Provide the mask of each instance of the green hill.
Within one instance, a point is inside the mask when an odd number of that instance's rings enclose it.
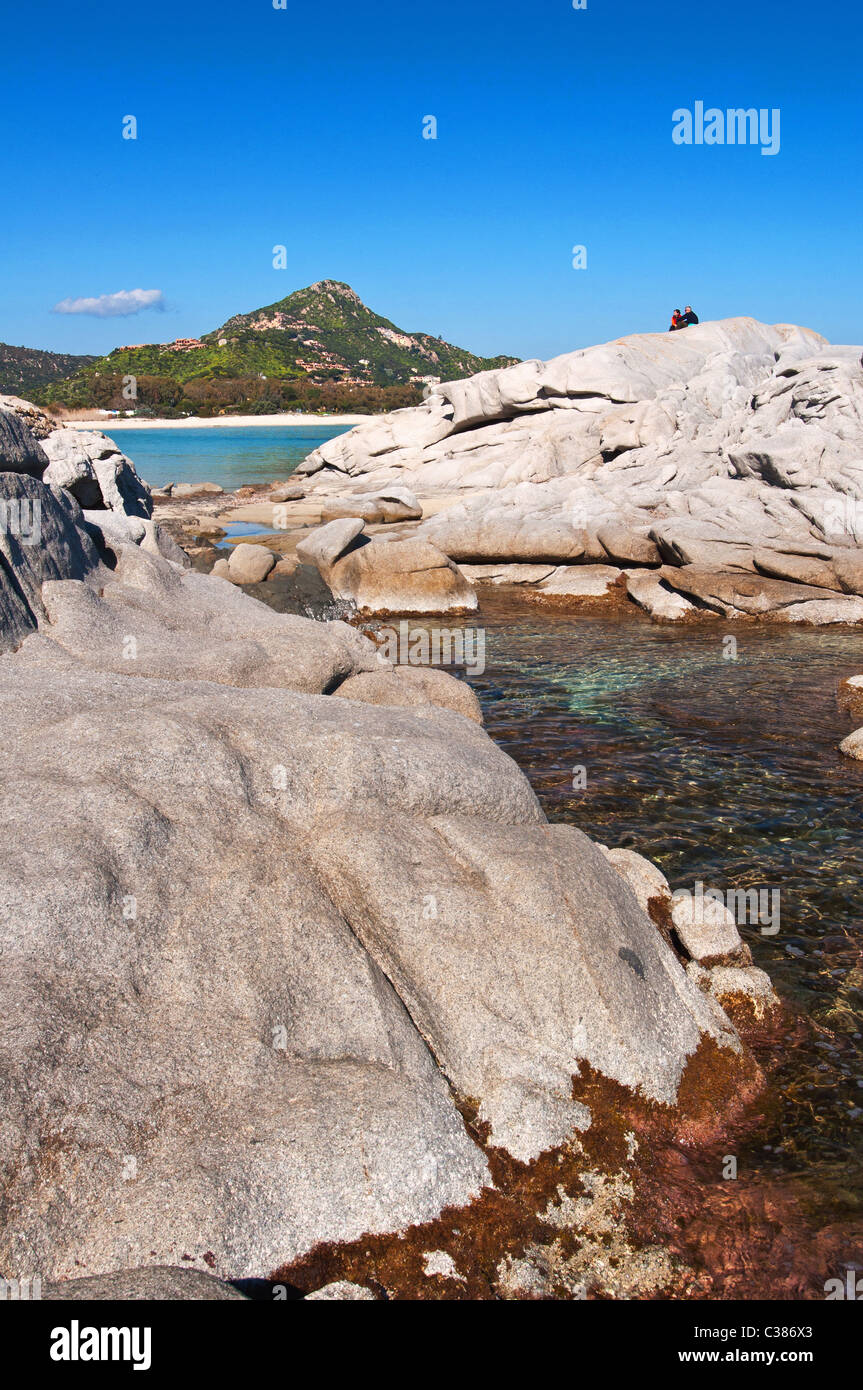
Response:
[[[92,356],[64,354],[0,343],[0,394],[28,397],[34,389],[79,373],[98,359]]]
[[[202,338],[118,348],[62,381],[48,385],[34,397],[41,403],[121,409],[134,408],[135,402],[123,396],[123,378],[136,378],[138,408],[145,413],[177,413],[266,412],[293,408],[320,409],[381,410],[416,403],[428,381],[452,379],[514,362],[514,357],[483,358],[424,333],[407,333],[367,308],[349,285],[327,279],[275,303],[234,317]]]

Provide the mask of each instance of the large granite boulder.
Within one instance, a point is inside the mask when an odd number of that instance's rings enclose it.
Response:
[[[538,499],[523,485],[486,500],[483,504],[465,503],[441,513],[423,526],[421,535],[458,563],[529,562],[573,563],[588,556],[594,560],[605,557],[605,551],[594,541],[592,550],[589,536],[569,510],[550,499],[547,506],[535,507]]]
[[[458,563],[612,563],[621,567],[669,565],[719,571],[757,573],[776,580],[860,595],[863,542],[863,383],[860,347],[835,347],[805,328],[741,318],[696,325],[683,333],[634,335],[547,361],[534,361],[435,386],[424,404],[358,426],[317,449],[302,465],[308,495],[333,512],[348,497],[382,495],[386,486],[401,485],[434,502],[417,533]],[[801,593],[793,618],[810,622],[852,620],[852,605],[809,606]]]
[[[624,595],[626,591],[622,571],[612,566],[600,564],[564,565],[555,568],[548,577],[540,581],[529,590],[529,597],[537,601],[547,601],[561,604],[570,603],[578,605],[588,601],[607,598],[614,594]]]
[[[2,402],[10,398],[0,397],[0,466],[5,471],[20,473],[40,479],[47,468],[49,460],[40,442],[32,433],[26,421],[18,412],[5,407]]]
[[[296,552],[299,559],[315,566],[324,574],[348,550],[363,532],[365,524],[362,519],[352,517],[332,520],[308,533],[297,543]]]
[[[6,395],[0,395],[0,411],[16,415],[36,441],[42,441],[58,427],[57,421],[31,402],[18,397]]]
[[[42,627],[53,643],[94,669],[126,675],[178,680],[198,678],[232,686],[286,687],[309,692],[326,692],[360,671],[378,669],[375,647],[356,630],[341,622],[309,625],[309,620],[276,612],[234,588],[190,570],[182,570],[133,546],[126,546],[115,571],[115,580],[100,598],[88,584],[69,580],[44,584],[42,601],[48,624]]]
[[[688,564],[684,568],[662,567],[658,572],[659,579],[709,610],[727,616],[769,614],[779,620],[792,622],[807,621],[854,624],[863,621],[863,599],[845,594],[836,594],[823,588],[771,578],[762,575],[710,569]]]
[[[43,585],[40,630],[0,659],[0,831],[5,849],[0,870],[0,1202],[0,1267],[12,1278],[40,1271],[46,1282],[179,1263],[224,1278],[262,1277],[318,1244],[401,1230],[467,1202],[492,1180],[484,1142],[527,1163],[591,1124],[590,1108],[573,1097],[573,1082],[586,1068],[659,1104],[673,1107],[689,1063],[707,1047],[713,1073],[742,1066],[741,1041],[718,1003],[689,978],[619,873],[577,829],[548,824],[525,777],[473,719],[432,702],[404,708],[326,694],[381,666],[374,645],[349,627],[280,616],[233,587],[130,545],[119,545],[116,569],[73,578],[85,546],[72,499],[66,499],[68,565]],[[459,1105],[476,1115],[473,1130],[464,1125]]]
[[[264,581],[277,563],[277,556],[265,546],[248,543],[241,543],[232,547],[228,562],[229,577],[233,583],[242,585],[259,583]]]
[[[0,396],[0,470],[25,473],[68,491],[83,509],[108,510],[145,519],[152,515],[152,500],[149,487],[138,475],[133,464],[106,435],[100,432],[60,426],[44,412],[29,402],[16,397]]]
[[[476,592],[452,560],[427,541],[412,539],[403,541],[373,542],[350,551],[326,570],[324,578],[336,597],[353,602],[360,611],[368,613],[429,613],[466,612],[475,610],[478,602]]]
[[[45,610],[42,598],[42,585],[47,580],[73,580],[84,589],[99,578],[102,568],[96,546],[86,527],[80,508],[71,496],[60,488],[48,486],[24,473],[0,472],[0,652],[13,649],[45,619]]]
[[[149,488],[138,475],[132,463],[105,434],[93,431],[82,431],[69,427],[57,429],[45,439],[42,446],[49,462],[43,477],[45,481],[69,490],[84,509],[104,509],[144,518],[152,515],[152,501]]]

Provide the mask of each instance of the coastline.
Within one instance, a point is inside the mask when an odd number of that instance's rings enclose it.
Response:
[[[747,663],[739,667],[719,656],[711,637],[684,631],[673,648],[637,608],[617,611],[618,592],[609,594],[610,610],[607,616],[589,609],[594,591],[563,587],[580,609],[587,597],[589,622],[577,631],[565,614],[549,614],[547,624],[537,623],[534,610],[521,602],[529,597],[522,587],[528,571],[578,570],[576,577],[606,577],[610,566],[493,563],[465,565],[469,578],[484,584],[482,626],[482,667],[472,673],[480,681],[486,705],[477,694],[467,695],[445,670],[417,672],[415,656],[384,673],[386,682],[399,682],[380,690],[381,648],[367,647],[363,628],[343,624],[305,626],[315,604],[323,603],[322,616],[334,616],[326,609],[328,580],[315,561],[321,581],[298,572],[296,538],[308,540],[308,525],[319,523],[324,505],[334,494],[318,488],[311,496],[280,504],[286,521],[298,522],[283,537],[260,535],[265,546],[283,558],[256,580],[254,547],[244,544],[243,564],[250,565],[234,590],[223,583],[224,551],[216,562],[221,573],[209,568],[221,521],[231,525],[240,517],[253,522],[253,513],[268,508],[272,520],[272,503],[265,502],[271,486],[237,488],[230,495],[204,493],[175,501],[167,494],[157,498],[152,528],[144,521],[135,529],[157,542],[155,551],[134,542],[113,541],[116,569],[97,573],[107,589],[89,604],[81,617],[81,580],[57,589],[51,636],[59,645],[67,644],[69,661],[42,676],[41,667],[34,673],[19,653],[13,654],[16,665],[6,671],[9,688],[5,696],[8,711],[17,709],[16,701],[27,700],[19,726],[26,729],[40,718],[46,704],[52,709],[71,686],[74,701],[90,700],[89,718],[99,721],[94,736],[107,751],[111,776],[105,778],[106,796],[114,796],[117,809],[110,811],[126,843],[137,843],[142,816],[158,829],[157,813],[147,809],[155,792],[174,817],[196,815],[202,823],[203,849],[198,844],[171,846],[171,865],[177,862],[178,896],[155,921],[163,939],[171,940],[176,912],[182,911],[180,894],[189,894],[188,882],[201,880],[200,906],[192,899],[194,911],[202,912],[209,899],[209,865],[223,864],[226,852],[236,854],[237,903],[250,900],[242,875],[260,873],[260,856],[276,858],[285,836],[285,823],[299,835],[310,825],[314,873],[331,873],[330,865],[339,852],[340,874],[352,873],[355,845],[359,845],[365,862],[379,868],[369,887],[362,886],[370,901],[374,893],[389,902],[394,863],[399,860],[389,852],[399,835],[410,835],[402,883],[434,886],[445,873],[447,885],[458,885],[463,874],[462,854],[471,853],[474,862],[495,863],[496,853],[506,866],[519,853],[530,868],[523,871],[509,932],[522,954],[516,957],[518,984],[507,985],[513,994],[534,967],[536,956],[535,921],[558,922],[559,885],[563,873],[567,884],[567,904],[574,903],[574,929],[549,939],[546,931],[540,981],[550,980],[555,995],[568,999],[566,982],[574,974],[590,980],[597,969],[606,983],[602,999],[610,1001],[606,1013],[588,1021],[591,1036],[600,1036],[609,1010],[619,1010],[624,1019],[638,1017],[626,989],[617,987],[619,962],[641,979],[628,957],[620,955],[620,949],[631,952],[655,992],[666,986],[659,959],[663,951],[673,950],[683,968],[683,985],[669,996],[680,1020],[662,1034],[634,1034],[633,1055],[663,1059],[661,1049],[677,1047],[682,1027],[702,1030],[702,997],[709,994],[746,1044],[748,1029],[756,1040],[769,1028],[771,1049],[797,1050],[794,1073],[782,1073],[787,1092],[825,1082],[844,1090],[836,1112],[856,1119],[856,1050],[834,1032],[825,1058],[814,1050],[826,1036],[821,1014],[814,1014],[812,1033],[804,1033],[807,1024],[786,1019],[769,982],[773,971],[787,980],[789,990],[804,980],[803,990],[815,994],[826,971],[835,980],[835,1010],[845,1009],[845,989],[854,989],[855,943],[846,944],[844,887],[847,875],[827,876],[817,873],[823,861],[823,842],[812,836],[799,880],[785,878],[787,836],[775,837],[776,706],[783,703],[773,640],[753,636],[747,643]],[[818,1246],[818,1257],[807,1263],[806,1252],[815,1247],[815,1223],[833,1224],[842,1197],[834,1197],[829,1188],[821,1206],[810,1220],[808,1203],[815,1201],[806,1190],[798,1203],[794,1190],[785,1183],[787,1160],[795,1155],[801,1133],[804,1143],[819,1142],[821,1136],[812,1126],[790,1134],[779,1124],[760,1135],[768,1141],[748,1187],[745,1171],[737,1207],[729,1208],[724,1179],[704,1177],[703,1169],[684,1186],[675,1168],[668,1177],[665,1153],[677,1154],[680,1133],[690,1142],[713,1143],[721,1135],[723,1146],[733,1152],[739,1136],[743,1143],[750,1132],[740,1097],[759,1115],[775,1103],[756,1101],[762,1086],[761,1073],[706,1031],[698,1061],[692,1068],[687,1061],[686,1081],[677,1084],[679,1118],[669,1112],[667,1130],[656,1130],[653,1111],[625,1111],[636,1145],[641,1144],[645,1159],[637,1160],[637,1148],[629,1152],[624,1168],[616,1115],[627,1104],[625,1082],[596,1068],[599,1080],[587,1075],[583,1090],[573,1091],[573,1104],[585,1105],[592,1115],[591,1151],[553,1144],[519,1163],[530,1166],[530,1183],[504,1191],[509,1217],[492,1231],[494,1268],[474,1254],[484,1223],[502,1218],[474,1202],[473,1189],[483,1176],[483,1135],[478,1130],[480,1154],[462,1140],[462,1130],[454,1115],[451,1129],[442,1129],[449,1111],[421,1117],[438,1146],[456,1143],[459,1166],[448,1187],[427,1197],[422,1183],[422,1206],[408,1187],[409,1213],[417,1217],[407,1238],[402,1231],[384,1232],[371,1265],[366,1254],[369,1237],[355,1238],[355,1229],[337,1227],[329,1245],[326,1270],[305,1253],[297,1256],[293,1264],[277,1264],[289,1239],[281,1229],[273,1226],[271,1204],[246,1204],[244,1191],[223,1220],[221,1192],[217,1203],[206,1194],[185,1218],[189,1231],[202,1232],[194,1249],[202,1249],[205,1238],[209,1255],[198,1257],[190,1272],[234,1278],[238,1263],[242,1270],[262,1267],[259,1249],[264,1249],[264,1267],[299,1290],[326,1288],[325,1280],[378,1288],[386,1277],[385,1288],[392,1297],[424,1296],[428,1275],[423,1260],[430,1252],[445,1256],[460,1273],[466,1295],[532,1299],[540,1291],[544,1297],[669,1297],[697,1291],[709,1295],[764,1292],[763,1269],[750,1257],[754,1238],[749,1235],[758,1211],[759,1184],[769,1185],[771,1201],[782,1214],[783,1228],[793,1233],[795,1247],[805,1253],[794,1267],[796,1286],[817,1292],[836,1265],[854,1256],[849,1236],[841,1229],[831,1244]],[[807,909],[795,911],[797,935],[775,942],[757,926],[763,920],[748,908],[736,921],[750,929],[750,943],[740,934],[716,942],[718,950],[694,937],[687,947],[686,929],[705,925],[675,908],[672,884],[708,882],[708,874],[745,882],[755,856],[760,879],[772,895],[776,881],[803,896],[803,884],[819,884]],[[808,633],[789,634],[789,650],[783,654],[785,690],[802,702],[805,683],[811,711],[807,724],[802,703],[796,705],[793,723],[806,749],[834,747],[839,731],[839,718],[831,711],[825,728],[819,691],[820,667],[796,654],[814,640]],[[132,791],[142,807],[128,833],[124,802],[114,790],[115,769],[135,768],[140,727],[155,748],[161,747],[166,716],[157,702],[166,680],[172,682],[167,699],[183,701],[184,717],[196,721],[180,742],[167,746]],[[630,1192],[618,1213],[614,1267],[607,1263],[603,1206],[578,1219],[566,1216],[564,1227],[554,1224],[542,1216],[549,1211],[549,1194],[558,1194],[560,1206],[581,1200],[584,1172],[601,1172],[604,1184],[626,1183],[612,1192]],[[437,841],[427,842],[423,814],[426,807],[441,805],[441,796],[468,807],[471,835],[466,851],[459,842],[454,856],[443,861]],[[147,1260],[175,1252],[173,1226],[159,1227],[146,1209],[141,1236],[135,1228],[131,1254],[126,1243],[109,1247],[109,1259],[124,1267],[145,1268]],[[226,759],[245,770],[246,782],[259,797],[248,820],[236,819],[236,831],[225,829],[222,768]],[[687,1202],[689,1210],[705,1208],[729,1233],[713,1264],[705,1257],[697,1236],[680,1235],[679,1204]],[[788,796],[804,798],[798,806],[793,799],[782,804],[786,825],[806,824],[810,815],[811,775],[791,749],[781,775]],[[393,779],[380,770],[379,749],[418,735],[415,754],[408,743],[409,756],[419,770],[393,810]],[[270,767],[284,768],[285,782],[299,789],[275,815],[256,788],[254,771],[261,759],[248,757],[249,743],[262,750],[265,773]],[[281,1121],[312,1174],[314,1156],[332,1142],[329,1112],[310,1130],[289,1127],[298,1123],[291,1112]],[[359,770],[344,832],[331,826],[333,801],[321,793],[321,775],[343,795],[343,748]],[[581,875],[599,896],[608,893],[607,913],[619,913],[610,946],[593,929],[591,912],[577,913]],[[74,1277],[80,1245],[63,1245],[66,1235],[52,1227],[47,1233],[52,1264],[47,1274]],[[411,539],[418,524],[415,520],[368,523],[370,540],[387,540],[379,549],[385,560],[397,541]],[[555,1095],[553,1105],[541,1100],[526,1141],[534,1147],[556,1139],[558,1124]],[[258,1112],[239,1109],[255,1078],[271,1064],[268,1052],[254,1060],[255,1071],[240,1077],[241,1089],[228,1090],[228,1099],[246,1125],[258,1124]],[[833,789],[822,779],[818,807],[828,800],[825,815],[842,815],[848,801],[847,782],[855,768],[840,769]],[[140,633],[131,678],[121,666],[109,622],[117,605],[121,626],[113,631]],[[579,711],[578,770],[591,770],[588,796],[587,784],[560,777],[560,766],[572,761],[572,709]],[[646,1220],[655,1232],[654,1247],[673,1254],[672,1264],[660,1257],[646,1269],[634,1261],[631,1250],[639,1251]],[[288,926],[300,936],[310,911],[337,912],[327,898],[301,897]],[[484,914],[478,925],[473,960],[484,960],[487,925],[500,913],[499,899],[479,900]],[[214,1100],[225,1092],[227,1081],[216,1063],[207,1074],[205,1100],[213,1109],[223,1130],[226,1123]],[[746,692],[747,718],[738,741],[729,742],[726,711],[735,705],[735,694]],[[550,816],[545,824],[533,820],[526,770],[541,768],[542,807]],[[364,1098],[370,1093],[373,1119],[392,1114],[403,1093],[363,1091]],[[527,1262],[527,1273],[516,1261],[522,1259],[525,1222],[534,1223],[547,1237]],[[18,486],[39,497],[50,522],[49,507],[59,505],[54,490],[39,480],[25,478]],[[265,621],[249,612],[249,602],[264,596],[269,584],[277,600],[269,606],[284,618]],[[831,1127],[823,1152],[829,1161],[838,1146],[852,1150],[854,1130]],[[567,1275],[568,1282],[559,1282],[558,1270],[571,1249],[569,1231],[581,1242],[583,1258]],[[385,1154],[386,1164],[409,1175],[415,1166],[415,1149],[409,1149],[406,1160],[397,1144]],[[237,1255],[222,1231],[248,1228],[258,1243]],[[182,564],[181,548],[184,536],[165,524],[186,517],[193,542],[189,555],[192,567]],[[831,682],[857,669],[857,657],[840,652],[829,668]],[[62,723],[46,737],[48,768],[52,763],[55,742],[67,758],[71,753]],[[516,806],[513,825],[500,830],[487,808],[501,802]],[[459,501],[458,493],[423,497],[422,514],[430,515],[432,505],[447,511]],[[710,839],[718,808],[733,827],[739,824],[745,834]],[[691,857],[682,857],[681,822],[686,817],[701,816],[700,826],[690,833]],[[304,1093],[319,1107],[328,1076],[313,1074]],[[596,677],[610,651],[626,652],[626,670],[622,670],[617,657],[610,679]],[[271,1175],[274,1161],[262,1148],[259,1184],[280,1182],[280,1170]],[[190,785],[176,776],[177,755],[192,757],[196,773]],[[121,518],[105,516],[103,529],[98,511],[90,527],[102,532],[102,549],[111,550],[110,522]],[[448,975],[429,973],[427,988],[434,1000],[448,989]],[[306,1225],[301,1244],[313,1252],[320,1249],[320,1226]],[[455,715],[464,715],[466,706],[483,711],[490,724],[485,734],[472,723],[473,715],[454,721]],[[763,817],[765,807],[772,820],[761,843],[752,840],[749,828]],[[620,711],[615,725],[604,714],[596,715],[594,701],[614,702]],[[426,730],[449,718],[436,744],[429,752],[423,746]],[[639,829],[651,840],[651,859],[620,845],[639,843]],[[231,949],[235,939],[216,917],[214,929],[222,949]],[[102,942],[113,940],[109,905],[101,904]],[[644,821],[633,824],[631,784],[636,782]],[[240,1053],[251,1030],[244,1018],[231,1042]],[[367,1192],[369,1180],[364,1162],[357,1164],[356,1190],[363,1196]],[[765,678],[754,681],[751,663],[759,640]],[[474,610],[445,618],[467,634],[466,622],[475,623]],[[615,894],[616,881],[610,879],[612,868],[633,890],[624,901]],[[272,975],[255,976],[251,984],[266,1001]],[[519,731],[517,716],[527,703],[537,716]],[[114,713],[118,705],[131,704],[134,720],[123,715],[119,733]],[[438,610],[414,617],[423,630],[430,624],[434,632]],[[621,779],[619,750],[624,739],[629,753],[626,778]],[[262,924],[276,898],[264,896],[259,916],[252,921]],[[160,1058],[161,1034],[145,1034],[146,1043]],[[182,449],[188,442],[153,442],[154,450]],[[175,1208],[185,1213],[186,1190],[178,1182]],[[141,948],[132,928],[128,933],[130,961]],[[425,707],[438,705],[454,716],[427,717]],[[489,645],[491,668],[485,673],[486,627],[495,635]],[[193,1119],[204,1134],[210,1133],[203,1108]],[[414,1241],[413,1264],[404,1262],[405,1240]],[[404,1086],[414,1106],[415,1078],[395,1083]],[[503,593],[496,585],[509,577],[522,581]],[[537,1034],[541,1039],[552,1027],[540,1014]],[[139,679],[143,675],[159,681],[153,695]],[[206,976],[207,957],[196,957],[191,964]],[[727,931],[734,931],[731,908],[722,907]],[[135,1020],[143,1034],[149,1014],[142,1008]],[[104,605],[82,630],[93,601]],[[440,662],[421,660],[418,665],[462,665],[454,658]],[[825,940],[820,925],[826,919],[837,929]],[[584,997],[591,997],[583,987],[571,996],[579,1009]],[[333,697],[330,705],[309,706],[309,698]],[[459,1044],[458,1058],[472,1046],[470,1033]],[[684,903],[696,901],[694,891],[680,886]],[[100,1176],[83,1175],[98,1196]],[[296,894],[313,892],[298,874]],[[74,579],[81,569],[69,566],[59,576]],[[106,1223],[106,1234],[98,1240],[122,1240]],[[71,864],[79,852],[76,842],[65,851]],[[337,1092],[335,1104],[339,1124],[344,1093]],[[218,1008],[205,1019],[210,1027],[218,1026]],[[746,820],[735,820],[744,793]],[[99,441],[80,441],[82,451],[94,450]],[[259,685],[249,685],[248,671],[257,669]],[[696,810],[689,810],[692,786],[697,787]],[[201,784],[206,790],[203,814],[197,796]],[[501,762],[488,740],[513,761]],[[244,847],[251,839],[255,847],[254,856],[246,857]],[[657,732],[657,710],[662,712],[662,743]],[[428,573],[395,567],[395,575]],[[96,1073],[93,1088],[105,1087],[108,1083]],[[496,1105],[497,1087],[493,1081],[487,1087]],[[219,1002],[218,989],[211,983],[208,995]],[[96,558],[85,546],[84,559],[92,565]],[[348,968],[336,960],[337,980]],[[112,1188],[107,1196],[115,1205],[121,1199]],[[414,942],[428,929],[417,923]],[[48,787],[47,795],[55,796],[45,775],[38,781]],[[281,685],[265,686],[264,678],[281,680]],[[496,1014],[488,1026],[497,1031],[500,1018]],[[143,601],[141,579],[151,584]],[[409,721],[418,716],[424,723],[419,730]],[[691,690],[697,690],[697,708],[691,706]],[[235,440],[216,449],[230,453]],[[509,1110],[502,1110],[500,1124],[508,1123]],[[755,1241],[762,1240],[762,1228],[755,1226]],[[697,675],[706,671],[709,681],[695,681]],[[667,922],[680,927],[674,939]],[[461,1015],[473,1018],[470,1007],[461,1008]],[[853,807],[847,830],[853,836]],[[786,939],[793,943],[789,965]],[[474,777],[465,779],[463,768],[468,767]],[[330,750],[336,730],[337,753]],[[273,969],[282,969],[282,959],[277,957]],[[361,994],[358,1007],[370,1007]],[[785,1270],[775,1286],[781,1292]],[[99,1139],[106,1148],[115,1138]],[[227,540],[248,541],[248,537],[226,537]],[[104,670],[112,660],[119,670]],[[64,530],[78,522],[63,520]],[[303,1212],[301,1193],[295,1209]],[[114,1027],[127,1027],[125,1016]],[[437,912],[437,899],[432,895],[431,907]],[[344,852],[337,837],[345,834]],[[832,891],[828,901],[817,894]],[[530,669],[526,669],[525,651],[529,653]],[[195,1155],[181,1154],[187,1164]],[[231,507],[231,501],[242,501],[242,507]],[[215,578],[204,578],[205,566]],[[633,945],[618,947],[620,939]],[[156,828],[148,833],[155,843]],[[325,724],[325,738],[317,730]]]
[[[379,417],[370,414],[328,415],[282,413],[270,415],[196,417],[144,419],[101,416],[90,419],[71,419],[58,421],[59,426],[87,430],[99,429],[112,434],[116,430],[173,429],[262,426],[283,428],[292,426],[303,428],[314,426],[344,425],[350,427]]]

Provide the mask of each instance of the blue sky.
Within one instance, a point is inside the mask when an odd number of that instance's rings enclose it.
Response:
[[[711,5],[592,0],[579,12],[569,0],[473,0],[288,3],[277,11],[270,0],[64,4],[7,8],[0,109],[3,210],[0,220],[0,341],[65,351],[102,352],[116,345],[198,334],[321,278],[348,280],[369,305],[407,330],[426,330],[478,352],[543,357],[631,332],[666,328],[671,308],[691,302],[703,319],[739,314],[808,324],[838,343],[863,340],[860,52],[863,20],[848,0],[750,0]],[[780,108],[781,148],[773,157],[752,146],[676,146],[671,139],[673,110],[698,102],[717,107]],[[57,302],[138,289],[161,290],[167,307],[117,319],[51,312]],[[571,247],[587,246],[587,270],[573,270]],[[122,117],[138,120],[138,140],[121,139]],[[437,118],[438,140],[421,138],[425,115]],[[271,266],[275,244],[287,246],[287,270]]]

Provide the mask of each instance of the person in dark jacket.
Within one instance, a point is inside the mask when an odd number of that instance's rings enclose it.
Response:
[[[679,326],[682,327],[698,324],[699,320],[697,316],[689,305],[686,306]]]
[[[672,316],[669,331],[675,331],[683,326],[682,321],[681,313],[679,309],[675,309]]]

